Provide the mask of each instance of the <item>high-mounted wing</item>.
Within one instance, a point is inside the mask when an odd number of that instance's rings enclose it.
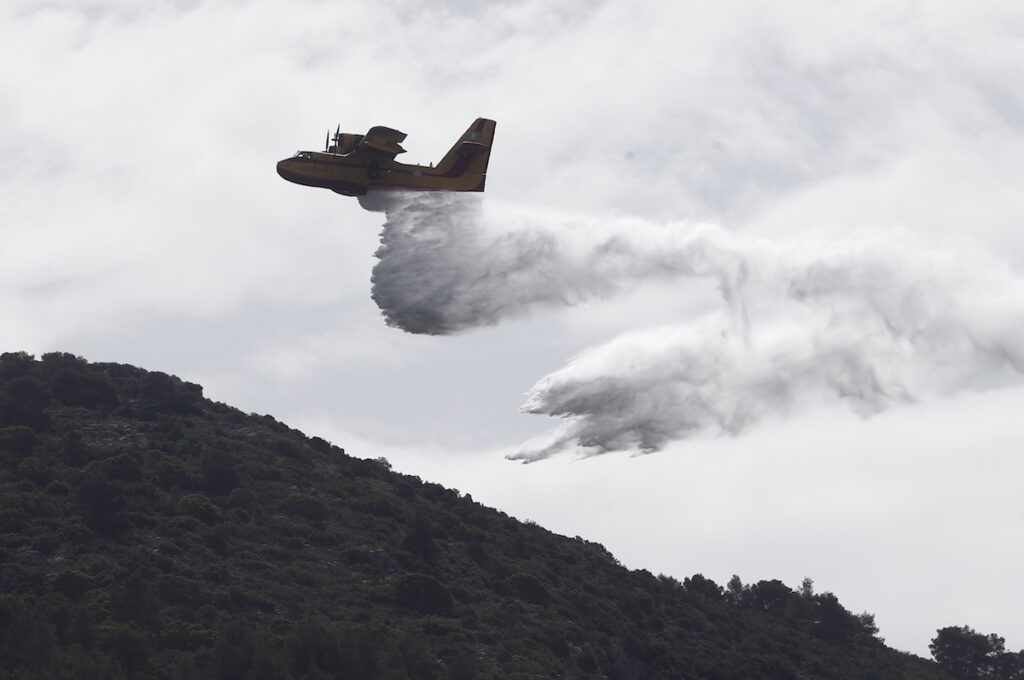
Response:
[[[406,134],[392,128],[381,126],[375,126],[370,129],[357,146],[355,150],[376,155],[385,156],[392,159],[397,155],[406,151],[400,144],[406,138]]]

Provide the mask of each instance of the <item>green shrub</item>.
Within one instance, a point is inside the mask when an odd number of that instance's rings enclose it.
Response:
[[[259,496],[254,490],[247,488],[237,488],[231,491],[228,500],[228,506],[234,508],[239,508],[251,512],[256,506],[259,500]]]
[[[288,496],[282,504],[283,509],[288,513],[318,524],[324,521],[327,514],[327,510],[325,504],[320,500],[316,498],[305,494],[293,493]]]
[[[200,484],[202,489],[211,494],[225,494],[230,492],[238,485],[238,475],[235,468],[235,461],[231,455],[223,451],[215,450],[203,452],[200,457]]]
[[[207,524],[214,524],[221,521],[221,514],[219,509],[205,495],[197,494],[186,494],[180,500],[178,506],[179,512],[184,515],[192,516],[202,521]]]
[[[0,353],[0,378],[11,378],[25,375],[32,371],[35,366],[35,360],[33,355],[23,351]]]
[[[14,426],[0,427],[0,451],[9,451],[19,456],[26,456],[30,455],[37,440],[36,436],[32,428],[20,425]]]
[[[0,388],[0,425],[29,427],[36,431],[50,431],[50,421],[46,409],[53,400],[48,385],[30,376],[21,376],[12,379]]]
[[[53,479],[55,475],[54,471],[46,462],[35,457],[30,457],[21,461],[18,467],[17,473],[19,477],[30,480],[36,485],[43,486]]]
[[[72,600],[78,600],[88,591],[94,587],[93,579],[83,572],[76,570],[63,570],[55,577],[54,582],[55,587],[68,598]]]
[[[103,476],[110,480],[137,481],[141,479],[142,475],[142,466],[138,459],[134,456],[128,453],[120,453],[90,465],[91,468],[95,464]]]
[[[75,492],[75,499],[84,522],[94,531],[101,533],[116,533],[124,526],[125,520],[122,510],[125,505],[124,488],[118,483],[109,480],[92,470],[79,485]]]
[[[532,604],[543,606],[550,604],[551,598],[550,594],[543,584],[535,577],[531,575],[523,573],[518,573],[507,579],[507,586],[510,592],[520,599]]]
[[[31,540],[31,547],[43,555],[52,555],[55,551],[60,543],[57,537],[51,532],[48,531],[37,535]]]
[[[66,405],[84,407],[104,412],[108,412],[117,407],[119,402],[116,390],[107,376],[84,370],[81,366],[61,368],[51,380],[54,395],[57,400]]]
[[[168,456],[158,462],[156,467],[158,479],[162,488],[168,490],[176,487],[180,489],[188,489],[192,487],[192,475],[189,469],[181,462]]]
[[[397,584],[395,601],[398,606],[408,608],[423,614],[433,614],[447,616],[451,616],[454,610],[454,601],[450,590],[435,578],[424,574],[410,574],[403,577]]]

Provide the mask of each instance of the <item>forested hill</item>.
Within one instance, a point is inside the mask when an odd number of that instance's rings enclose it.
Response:
[[[358,459],[322,439],[308,437],[266,416],[249,415],[204,398],[200,386],[128,365],[89,363],[70,354],[0,354],[0,678],[374,678],[440,680],[450,678],[609,678],[613,680],[802,678],[947,679],[934,663],[889,649],[877,638],[871,615],[853,616],[830,593],[794,592],[779,581],[731,582],[727,589],[697,575],[684,581],[623,568],[602,546],[582,539],[563,537],[476,503],[469,495],[390,470],[386,461]]]

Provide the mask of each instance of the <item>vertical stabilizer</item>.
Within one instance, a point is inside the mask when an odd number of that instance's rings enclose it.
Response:
[[[441,176],[462,179],[461,183],[472,184],[471,191],[483,191],[488,163],[496,125],[495,121],[478,117],[435,167]]]

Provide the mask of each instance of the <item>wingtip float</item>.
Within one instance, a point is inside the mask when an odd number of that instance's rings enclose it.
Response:
[[[371,190],[442,191],[484,191],[488,163],[496,125],[494,120],[478,118],[436,165],[425,166],[401,163],[395,160],[396,155],[406,152],[401,145],[407,135],[397,130],[383,126],[374,126],[364,135],[340,133],[340,125],[332,137],[329,131],[324,151],[300,151],[290,158],[278,161],[277,172],[283,179],[302,185],[326,188],[346,196],[361,196]]]

